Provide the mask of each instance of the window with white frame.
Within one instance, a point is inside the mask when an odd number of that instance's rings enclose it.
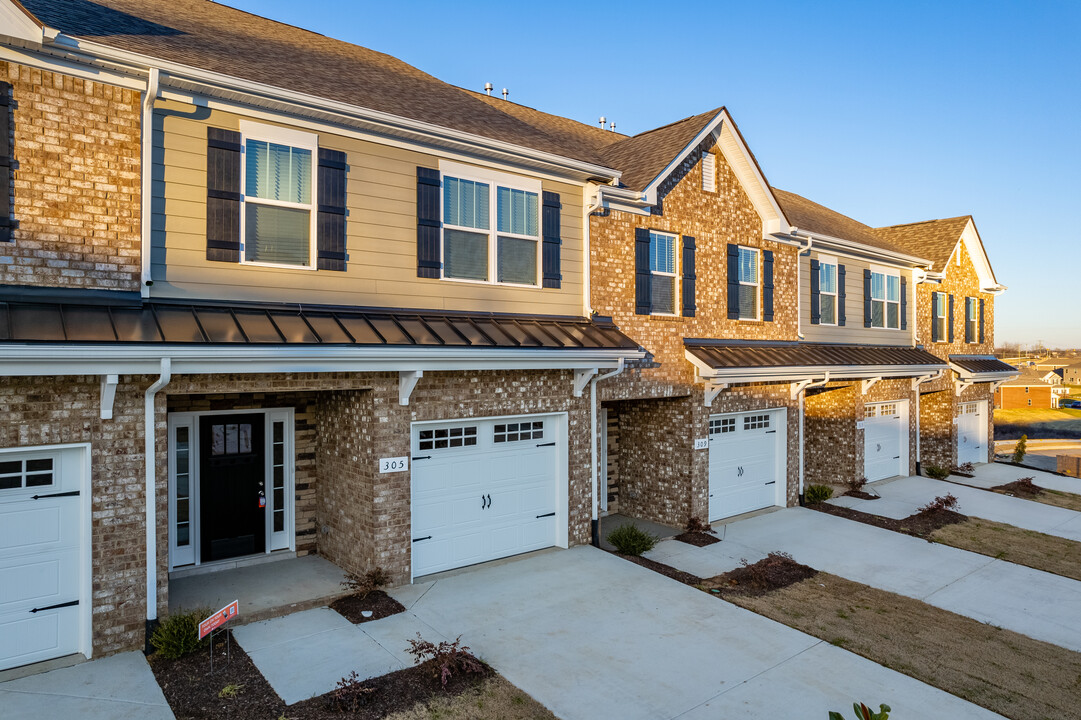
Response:
[[[287,129],[250,123],[241,123],[244,156],[242,186],[243,262],[279,266],[313,267],[316,212],[314,205],[318,143],[316,135]]]
[[[971,297],[965,297],[966,307],[966,325],[965,334],[967,343],[975,343],[979,341],[978,334],[978,299]]]
[[[707,152],[702,155],[701,165],[702,173],[702,190],[708,192],[716,192],[717,188],[716,167],[716,157],[713,153]]]
[[[932,299],[932,312],[935,331],[934,335],[939,342],[948,342],[947,309],[947,295],[943,292],[934,292]]]
[[[820,323],[827,325],[837,325],[838,285],[838,271],[836,259],[820,257],[819,262],[819,305]]]
[[[738,252],[739,312],[739,319],[757,320],[759,316],[759,301],[760,275],[759,250],[751,248],[739,247]]]
[[[653,314],[675,314],[677,285],[676,268],[676,256],[677,238],[672,234],[650,231],[651,304]]]
[[[871,278],[871,327],[878,328],[900,329],[900,278],[898,274],[872,270]]]
[[[526,187],[527,181],[519,185],[514,177],[483,174],[470,177],[467,168],[455,168],[443,174],[443,277],[449,279],[532,286],[537,286],[540,250],[540,185]]]

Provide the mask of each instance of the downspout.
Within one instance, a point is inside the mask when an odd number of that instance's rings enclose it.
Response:
[[[802,330],[802,303],[803,289],[800,285],[799,280],[800,272],[797,266],[797,337],[800,341],[805,339]],[[802,257],[805,253],[809,256],[813,243],[813,239],[809,234],[806,238],[808,244],[800,250],[799,255]],[[790,232],[794,237],[798,237],[796,228],[792,228]]]
[[[596,201],[587,207],[583,215],[583,236],[584,262],[583,267],[587,269],[583,274],[583,299],[584,317],[590,318],[593,312],[591,298],[591,274],[589,270],[592,266],[590,254],[590,218],[593,212],[599,208],[603,202],[601,191],[601,186],[597,185]],[[588,186],[586,192],[588,193]]]
[[[599,381],[614,377],[622,373],[625,368],[625,358],[620,358],[616,369],[608,373],[594,377],[590,383],[591,443],[591,483],[592,491],[591,506],[592,510],[591,519],[591,542],[594,547],[600,547],[598,476],[598,456],[597,409],[596,386]]]
[[[805,393],[808,388],[822,386],[830,382],[830,372],[826,371],[821,381],[808,382],[801,385],[798,395],[799,405],[798,416],[799,428],[798,432],[799,438],[799,463],[798,496],[800,506],[804,506],[805,464]]]
[[[146,600],[145,653],[151,654],[150,638],[157,624],[157,543],[156,510],[156,463],[155,402],[156,394],[171,381],[171,358],[163,357],[160,362],[160,377],[145,391],[144,412],[145,513],[146,565]]]
[[[141,131],[141,272],[140,293],[143,298],[149,298],[152,281],[151,274],[152,181],[153,173],[153,106],[159,91],[159,69],[150,67],[147,82],[147,86],[142,105]]]

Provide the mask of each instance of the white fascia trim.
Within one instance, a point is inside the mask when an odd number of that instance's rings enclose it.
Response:
[[[816,242],[834,246],[833,250],[842,253],[846,250],[879,258],[884,262],[892,261],[896,264],[905,267],[920,267],[929,268],[932,263],[926,259],[887,250],[806,230],[801,228],[797,229],[793,228],[788,234],[793,237],[798,238],[802,236]]]
[[[19,4],[4,0],[0,0],[0,36],[8,37],[21,41],[40,43],[44,41],[44,26]]]
[[[262,100],[289,105],[291,110],[300,114],[313,110],[327,115],[338,116],[343,123],[360,121],[370,123],[387,131],[406,131],[436,142],[448,142],[480,149],[495,150],[511,159],[522,158],[574,173],[617,180],[622,173],[613,169],[522,146],[358,106],[205,70],[60,34],[53,41],[53,48],[88,54],[88,61],[97,58],[131,64],[139,68],[158,67],[161,72],[161,85],[234,99]]]
[[[92,66],[82,62],[67,61],[53,54],[46,54],[8,45],[0,45],[0,60],[12,62],[43,70],[57,72],[86,80],[108,84],[127,89],[142,92],[146,87],[147,71],[135,72],[117,72],[104,67]]]
[[[922,375],[942,369],[946,369],[946,365],[892,366],[818,366],[751,368],[732,368],[714,369],[698,361],[687,351],[687,358],[697,367],[700,377],[708,381],[726,382],[730,384],[769,382],[794,382],[804,380],[821,378],[827,374],[833,380],[909,377]]]
[[[461,371],[480,370],[617,368],[622,359],[639,359],[645,356],[641,351],[617,350],[490,349],[482,352],[467,348],[426,348],[409,352],[409,348],[351,348],[347,347],[297,348],[144,346],[57,345],[5,345],[0,364],[0,376],[37,376],[101,374],[158,374],[163,359],[170,359],[173,374],[244,374],[310,372]]]

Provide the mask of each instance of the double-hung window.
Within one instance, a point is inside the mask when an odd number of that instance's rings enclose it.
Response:
[[[965,297],[966,314],[965,337],[966,343],[974,343],[978,342],[978,299],[971,297]]]
[[[759,319],[760,257],[759,249],[738,247],[739,319],[744,320],[755,320]]]
[[[443,277],[449,279],[531,286],[537,286],[540,251],[540,185],[527,180],[491,173],[484,173],[461,167],[446,167],[443,173]]]
[[[819,257],[819,304],[820,324],[837,325],[838,277],[837,261],[831,258]]]
[[[675,314],[677,285],[676,268],[676,257],[677,239],[675,235],[650,230],[651,305],[653,314]]]
[[[318,152],[317,135],[287,129],[245,122],[241,124],[244,158],[242,165],[242,209],[241,216],[243,245],[242,262],[286,267],[314,267],[314,246],[316,215],[314,204],[315,192],[315,163]]]
[[[894,274],[872,270],[871,277],[871,327],[878,328],[900,329],[900,278],[898,274]]]
[[[934,337],[940,342],[946,342],[948,339],[948,334],[947,317],[948,313],[947,302],[947,295],[943,292],[934,292],[932,298],[932,321],[934,324]]]

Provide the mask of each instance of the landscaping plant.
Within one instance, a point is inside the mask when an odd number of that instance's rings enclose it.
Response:
[[[244,687],[244,684],[228,684],[221,689],[218,694],[218,697],[222,699],[233,699],[240,695]]]
[[[880,704],[880,711],[877,713],[873,712],[869,707],[862,703],[853,703],[853,708],[856,714],[856,720],[888,720],[888,714],[891,709],[887,704]],[[839,713],[830,710],[829,715],[829,720],[844,720],[843,716]]]
[[[689,533],[712,533],[714,532],[712,528],[709,524],[704,522],[697,516],[690,516],[685,526],[685,531]]]
[[[167,659],[175,660],[197,650],[206,648],[209,642],[208,637],[200,640],[198,634],[199,623],[212,613],[209,609],[204,608],[186,612],[173,614],[163,619],[151,636],[150,643],[158,654]]]
[[[1012,461],[1015,463],[1021,463],[1027,452],[1027,435],[1023,434],[1016,444],[1012,456]]]
[[[845,484],[848,488],[850,492],[862,492],[868,481],[866,477],[860,477],[845,481]]]
[[[969,462],[966,462],[961,464],[956,467],[956,471],[962,473],[967,474],[973,474],[975,469],[973,463]]]
[[[938,496],[931,502],[923,506],[918,508],[918,512],[934,512],[947,510],[952,511],[956,511],[959,506],[959,502],[956,497],[949,493],[944,496]]]
[[[927,465],[924,470],[925,476],[938,480],[944,480],[949,477],[950,473],[949,469],[945,467],[936,465]]]
[[[373,688],[363,686],[355,669],[349,675],[337,681],[335,690],[331,691],[331,702],[338,711],[356,713],[364,703],[367,696],[374,692]]]
[[[414,657],[417,665],[432,660],[435,673],[445,690],[451,676],[455,674],[485,674],[488,669],[485,664],[473,655],[468,646],[461,645],[461,635],[452,642],[444,641],[437,645],[425,640],[417,632],[417,640],[409,640],[410,646],[406,651]]]
[[[381,567],[377,567],[361,575],[357,575],[353,573],[349,573],[346,580],[342,581],[341,585],[350,590],[359,597],[363,599],[373,592],[388,584],[390,580],[389,576]]]
[[[607,535],[607,541],[613,545],[619,553],[626,555],[637,556],[654,548],[659,539],[656,535],[640,529],[631,523],[624,523]]]
[[[831,498],[833,494],[833,490],[830,486],[815,484],[807,486],[805,493],[805,502],[809,505],[815,505],[823,502]]]

